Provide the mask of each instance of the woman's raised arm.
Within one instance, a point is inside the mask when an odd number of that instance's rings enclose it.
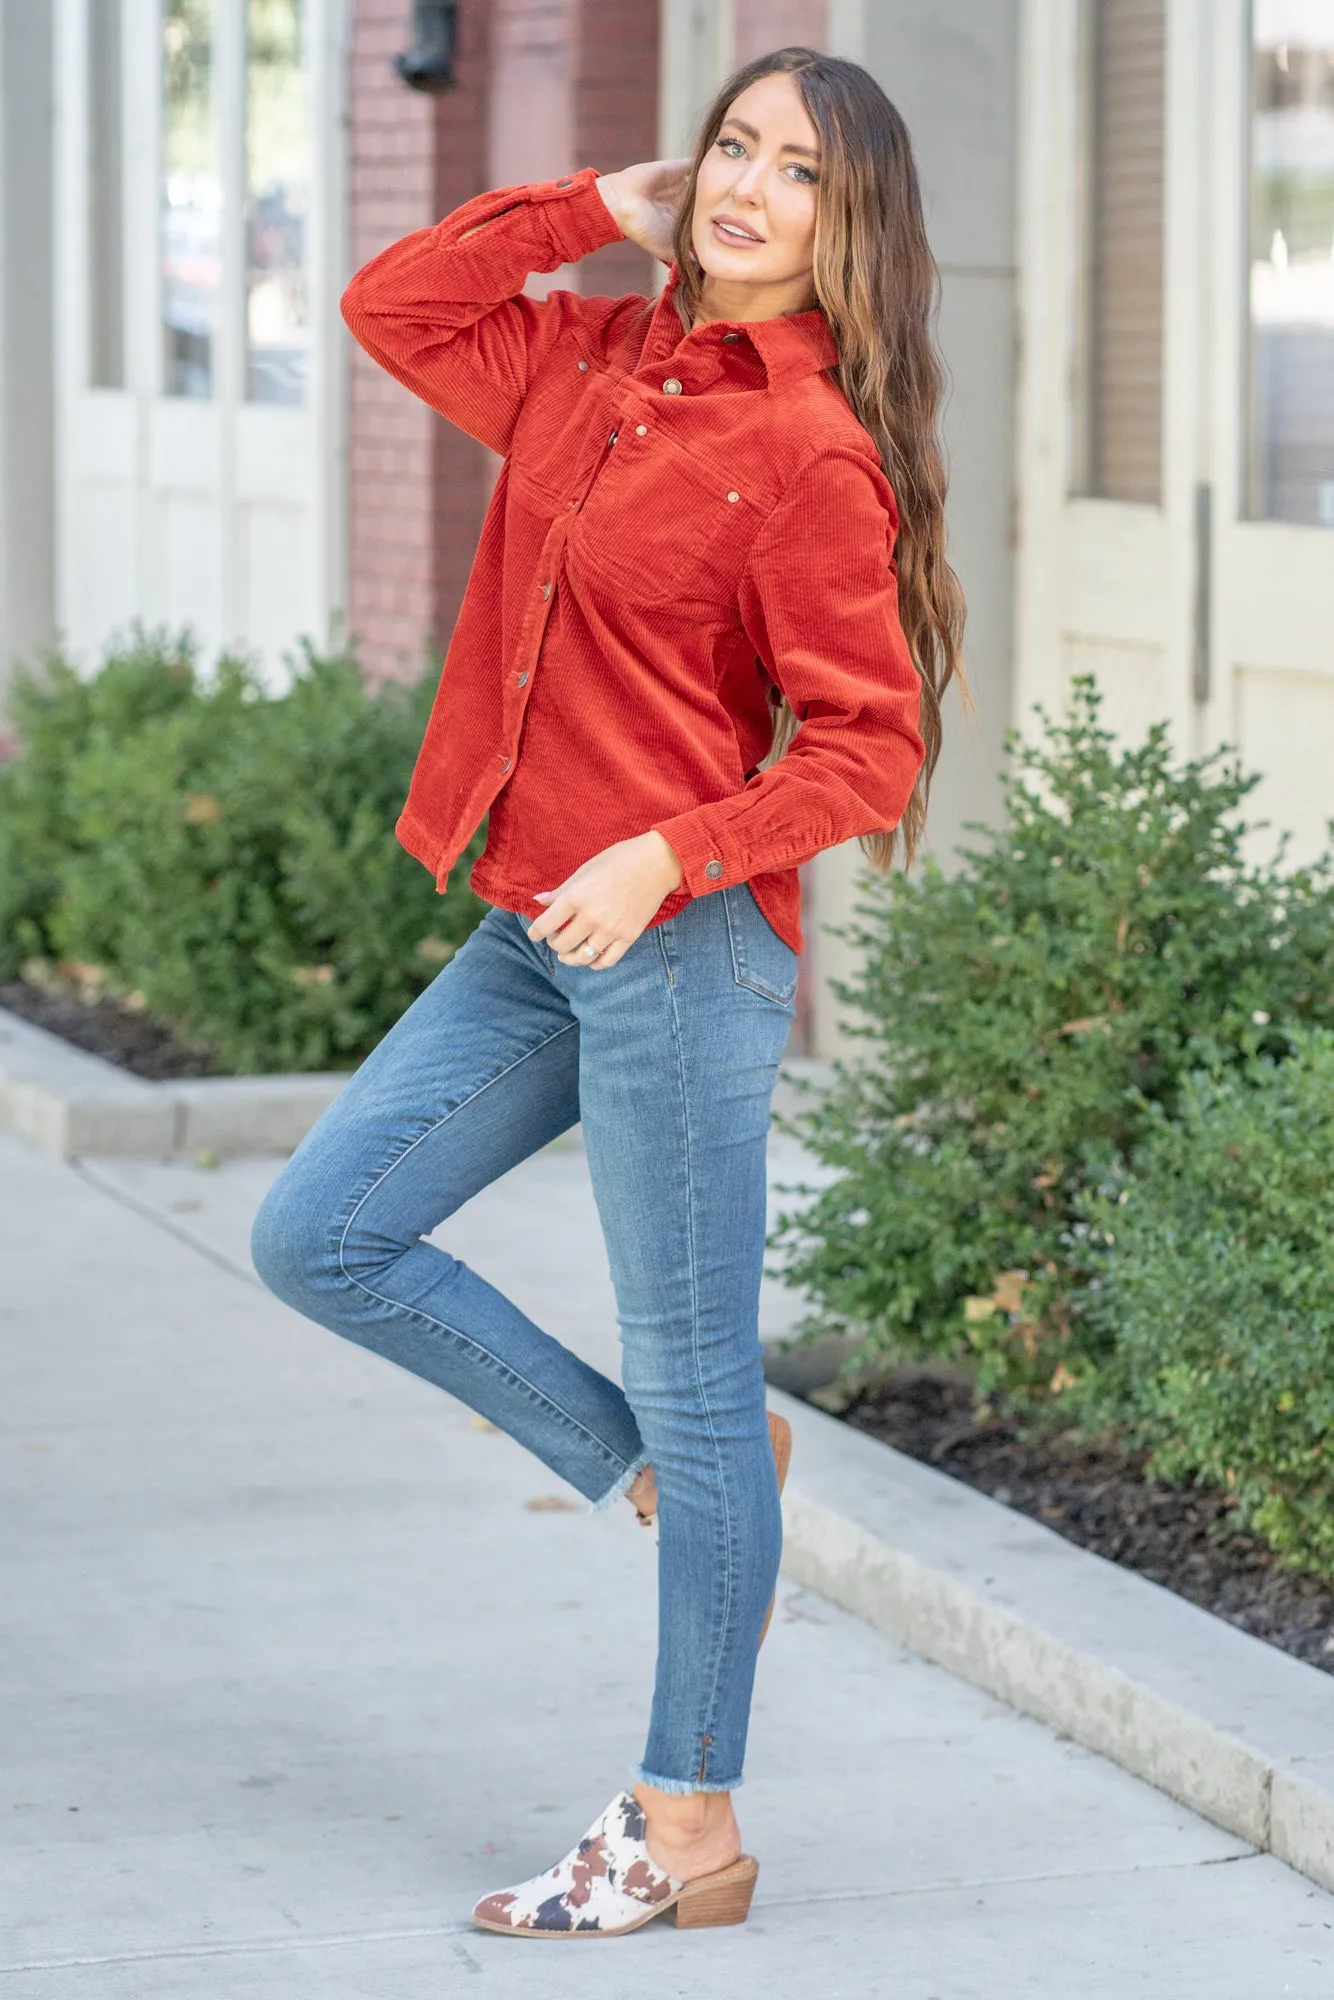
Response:
[[[342,313],[352,333],[373,359],[437,411],[496,451],[506,452],[532,376],[564,329],[608,301],[587,301],[562,290],[541,301],[522,296],[529,273],[554,271],[623,236],[622,227],[598,189],[597,171],[587,168],[556,180],[496,190],[477,196],[435,225],[396,242],[357,272],[342,295]]]

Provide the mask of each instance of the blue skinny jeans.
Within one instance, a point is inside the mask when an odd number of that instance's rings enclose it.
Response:
[[[780,1504],[767,1424],[757,1313],[765,1236],[766,1144],[772,1092],[793,1014],[798,961],[742,884],[713,892],[642,935],[612,968],[565,966],[519,915],[494,907],[447,966],[398,1021],[292,1156],[257,1214],[251,1248],[264,1284],[300,1312],[446,1390],[505,1430],[600,1509],[617,1499],[651,1461],[659,1490],[659,1645],[647,1746],[631,1777],[672,1793],[731,1790],[741,1782],[759,1632],[779,1568]],[[616,1297],[624,1388],[576,1357],[463,1262],[423,1239],[470,1197],[580,1119]]]

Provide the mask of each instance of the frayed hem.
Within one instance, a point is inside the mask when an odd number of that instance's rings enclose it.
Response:
[[[641,1765],[636,1765],[630,1773],[633,1782],[645,1784],[670,1795],[687,1796],[700,1792],[728,1792],[739,1788],[744,1781],[740,1778],[731,1781],[698,1783],[692,1780],[685,1781],[666,1778],[652,1774]]]
[[[618,1499],[624,1496],[640,1474],[651,1462],[648,1453],[644,1452],[626,1470],[606,1493],[599,1498],[590,1502],[588,1511],[593,1514],[606,1510]]]

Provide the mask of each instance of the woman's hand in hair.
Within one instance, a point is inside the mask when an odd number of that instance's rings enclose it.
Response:
[[[660,833],[654,831],[618,842],[594,856],[553,891],[539,892],[535,899],[546,904],[543,914],[528,927],[528,936],[535,941],[548,941],[562,963],[599,971],[614,965],[650,922],[667,894],[681,885],[682,867],[673,849]],[[589,943],[598,948],[592,959],[583,947]]]
[[[673,243],[677,217],[692,163],[688,158],[636,164],[614,173],[598,176],[595,186],[624,236],[664,263],[672,262],[674,255]]]

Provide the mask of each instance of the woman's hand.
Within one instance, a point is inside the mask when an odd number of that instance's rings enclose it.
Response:
[[[535,899],[548,906],[527,929],[532,941],[548,940],[562,963],[603,971],[616,963],[649,923],[667,894],[681,885],[682,869],[676,854],[663,836],[654,831],[615,843],[586,862],[555,890],[538,893]],[[598,949],[594,957],[582,948],[589,943]]]
[[[674,256],[673,243],[677,216],[691,167],[690,159],[656,161],[634,165],[615,173],[599,176],[594,185],[625,236],[663,263],[671,263]]]

